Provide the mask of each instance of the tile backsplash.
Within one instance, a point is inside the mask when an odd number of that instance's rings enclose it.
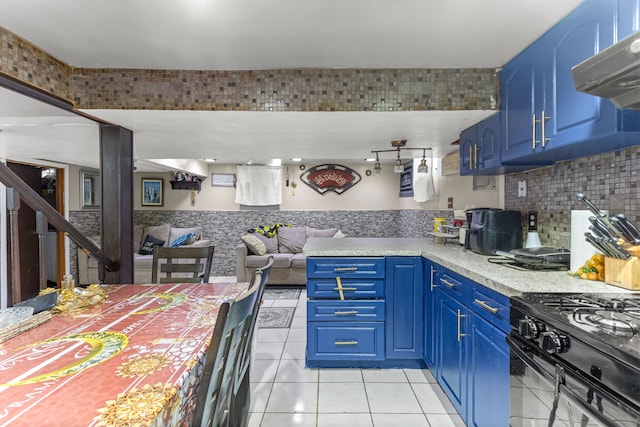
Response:
[[[570,248],[571,210],[578,209],[586,209],[585,205],[578,201],[575,194],[581,192],[601,209],[608,210],[610,215],[623,213],[636,224],[640,226],[640,188],[637,183],[640,176],[640,145],[631,148],[568,161],[559,162],[555,165],[526,172],[507,175],[505,179],[505,209],[518,210],[524,213],[531,211],[538,211],[538,230],[541,242],[545,246]],[[526,181],[527,189],[527,197],[518,197],[518,181]]]

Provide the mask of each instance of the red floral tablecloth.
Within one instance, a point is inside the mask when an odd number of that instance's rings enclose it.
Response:
[[[204,357],[221,303],[226,299],[235,298],[247,290],[248,283],[219,284],[116,285],[109,288],[107,300],[97,306],[70,314],[56,315],[51,321],[0,344],[0,426],[97,426],[171,426],[188,425],[192,416],[196,392],[202,373]]]

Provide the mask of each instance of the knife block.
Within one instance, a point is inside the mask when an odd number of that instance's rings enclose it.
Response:
[[[605,270],[604,275],[605,279],[605,283],[631,290],[640,290],[640,258],[634,256],[628,260],[624,260],[615,258],[605,257]]]

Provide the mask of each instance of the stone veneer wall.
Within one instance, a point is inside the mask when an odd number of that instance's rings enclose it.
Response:
[[[571,210],[576,209],[582,210],[587,208],[574,197],[577,192],[582,192],[601,209],[608,210],[610,215],[622,213],[640,227],[640,187],[638,183],[640,176],[640,145],[627,149],[569,161],[560,162],[555,165],[526,172],[505,176],[505,208],[519,210],[525,213],[533,210],[538,211],[540,240],[543,245],[557,247],[570,247]],[[518,181],[527,181],[527,198],[517,198]]]
[[[405,111],[428,110],[495,110],[498,106],[499,81],[494,69],[302,69],[227,71],[199,70],[163,70],[75,68],[59,60],[23,38],[0,27],[0,72],[23,82],[70,101],[78,108],[89,109],[222,110],[255,111]]]
[[[101,233],[101,212],[96,210],[87,210],[83,211],[69,211],[69,222],[83,234],[88,237],[98,237]],[[70,271],[74,276],[76,283],[79,283],[78,274],[78,266],[77,245],[71,241],[70,246],[69,261],[70,259]]]
[[[204,236],[212,241],[215,246],[212,275],[221,276],[236,276],[236,262],[235,248],[241,242],[240,238],[249,228],[281,222],[290,223],[296,226],[307,226],[315,228],[338,228],[349,237],[427,237],[426,232],[433,230],[433,217],[447,217],[449,221],[453,221],[453,212],[449,210],[428,210],[332,211],[187,211],[165,210],[140,210],[134,212],[134,224],[155,225],[166,223],[179,227],[202,227]],[[76,211],[70,215],[71,222],[88,236],[100,234],[99,216],[92,212]],[[77,252],[74,245],[71,255],[73,272],[77,273]]]

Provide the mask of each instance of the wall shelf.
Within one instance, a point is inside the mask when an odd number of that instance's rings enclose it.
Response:
[[[200,191],[201,189],[201,182],[199,181],[170,181],[170,182],[172,189],[177,190],[195,190]]]

